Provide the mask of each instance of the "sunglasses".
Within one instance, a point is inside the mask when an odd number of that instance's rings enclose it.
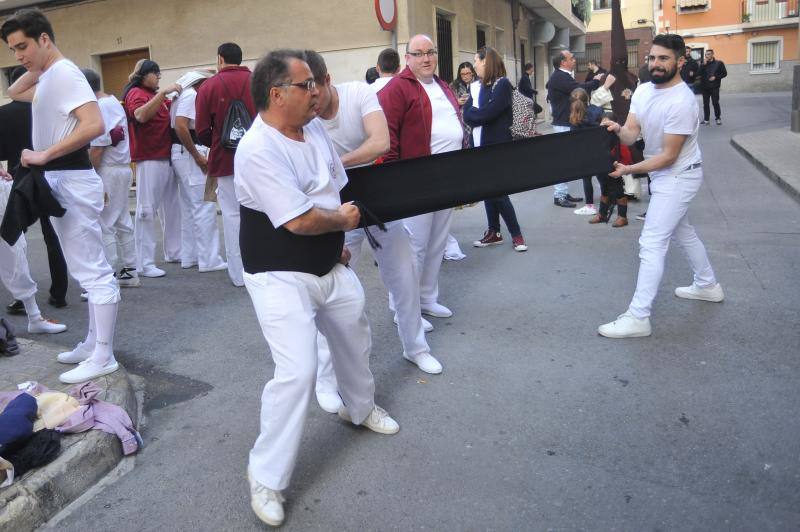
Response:
[[[308,79],[301,82],[293,83],[286,83],[278,85],[278,87],[291,87],[291,86],[300,88],[304,89],[309,92],[314,90],[317,85],[315,79]]]

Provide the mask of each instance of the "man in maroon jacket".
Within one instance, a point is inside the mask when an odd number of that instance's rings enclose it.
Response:
[[[255,117],[255,108],[250,90],[250,70],[242,65],[242,49],[236,43],[224,43],[218,47],[217,66],[218,73],[202,84],[197,93],[195,126],[199,142],[206,146],[210,146],[208,161],[208,177],[217,180],[217,196],[222,214],[225,245],[229,276],[234,286],[244,286],[242,261],[239,246],[239,230],[240,222],[239,205],[234,191],[233,178],[233,165],[235,150],[222,146],[221,139],[223,126],[231,100],[241,100],[246,106],[251,118]]]
[[[407,67],[377,94],[387,119],[390,133],[390,150],[384,157],[385,161],[413,158],[462,149],[465,137],[458,103],[449,86],[434,74],[437,67],[437,51],[431,38],[424,35],[416,35],[408,42],[405,57]],[[417,269],[420,279],[420,303],[422,313],[436,317],[452,317],[452,311],[438,302],[438,277],[446,244],[452,216],[452,208],[405,219],[404,223],[411,234],[411,245],[417,259]]]

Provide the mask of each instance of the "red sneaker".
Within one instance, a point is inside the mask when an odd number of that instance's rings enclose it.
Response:
[[[487,229],[481,239],[473,242],[473,246],[480,248],[501,244],[503,243],[503,238],[500,232],[496,232],[489,229]]]
[[[526,245],[523,237],[520,235],[512,237],[512,243],[515,251],[519,252],[523,252],[528,250],[528,246]]]

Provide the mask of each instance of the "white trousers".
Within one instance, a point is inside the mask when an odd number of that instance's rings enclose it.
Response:
[[[136,162],[136,204],[135,227],[135,244],[137,260],[137,268],[139,272],[146,268],[155,266],[156,232],[156,218],[158,213],[164,214],[161,209],[167,189],[175,182],[172,169],[168,160],[150,160]],[[168,237],[164,233],[164,248],[166,251]],[[178,214],[181,209],[178,205]],[[162,223],[162,232],[165,227]]]
[[[694,273],[694,283],[701,287],[712,287],[717,282],[705,248],[688,220],[687,212],[690,203],[698,191],[703,181],[702,168],[697,168],[674,176],[658,177],[652,180],[650,185],[651,197],[639,242],[640,248],[640,264],[636,289],[629,308],[630,313],[637,318],[649,317],[652,305],[662,278],[666,253],[671,238],[682,248]]]
[[[419,273],[420,301],[422,306],[438,302],[438,279],[454,209],[446,209],[409,218],[403,221],[410,234],[410,241],[412,250],[416,257],[416,266]]]
[[[54,196],[66,211],[64,217],[50,219],[58,238],[70,275],[78,281],[82,289],[89,294],[89,303],[96,305],[111,304],[120,302],[120,291],[113,270],[106,259],[102,236],[100,218],[103,207],[103,186],[100,176],[93,170],[53,171],[45,172],[45,176]]]
[[[179,180],[175,174],[174,169],[170,166],[170,177],[166,184],[163,193],[161,205],[158,209],[158,213],[163,233],[163,242],[164,260],[167,262],[177,262],[181,260],[181,247],[183,235],[182,228],[182,218],[183,214],[179,188]]]
[[[275,366],[274,376],[264,387],[261,402],[260,433],[249,455],[249,465],[252,476],[260,483],[274,490],[282,490],[288,486],[295,463],[314,386],[317,368],[317,335],[320,331],[328,338],[334,370],[339,384],[339,392],[354,423],[360,424],[374,408],[374,380],[368,364],[371,347],[371,332],[364,309],[364,293],[354,271],[338,263],[332,271],[322,277],[298,272],[268,272],[256,274],[244,274],[245,285],[254,305],[258,320],[270,349]]]
[[[235,286],[244,286],[243,273],[244,273],[239,245],[240,207],[234,189],[233,176],[217,177],[217,195],[222,215],[224,240],[229,277]]]
[[[188,152],[180,145],[172,144],[172,158],[173,168],[179,180],[182,211],[181,263],[185,266],[198,264],[200,270],[212,269],[219,266],[224,262],[220,256],[219,241],[219,233],[216,220],[216,203],[204,201],[204,197],[206,176]],[[208,150],[205,146],[195,145],[201,154],[207,155]]]
[[[34,296],[37,291],[37,285],[31,277],[26,252],[27,243],[24,235],[21,235],[19,239],[14,246],[9,246],[5,240],[0,239],[0,279],[13,298],[19,300],[25,300]]]
[[[408,235],[401,221],[386,223],[387,232],[380,231],[377,227],[370,227],[370,231],[382,247],[374,250],[380,276],[394,303],[397,313],[398,333],[405,354],[410,356],[430,352],[430,348],[426,340],[421,316],[418,277]],[[318,340],[318,349],[317,392],[335,393],[337,389],[336,378],[333,369],[327,340],[320,334]],[[351,253],[350,266],[355,269],[359,260],[366,235],[363,229],[357,229],[346,233],[345,244]]]
[[[564,183],[558,183],[554,185],[554,198],[565,197],[568,195],[569,191],[568,183],[566,182]],[[570,127],[564,126],[552,125],[553,129],[555,133],[570,131]]]
[[[134,238],[134,225],[129,210],[128,196],[132,181],[132,171],[129,165],[113,165],[99,167],[97,171],[101,178],[106,198],[106,202],[100,215],[101,230],[106,257],[109,264],[115,270],[122,268],[136,268],[136,254]]]

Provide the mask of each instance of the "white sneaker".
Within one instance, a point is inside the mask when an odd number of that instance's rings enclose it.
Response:
[[[226,262],[223,262],[215,266],[204,268],[199,268],[199,272],[213,272],[218,271],[227,270],[228,266]]]
[[[88,359],[82,362],[75,368],[59,375],[59,379],[62,383],[73,384],[82,383],[114,372],[118,370],[119,366],[115,359],[112,358],[109,362],[104,365],[99,365]]]
[[[271,526],[277,527],[281,525],[285,519],[285,515],[283,507],[285,500],[280,491],[270,489],[253,479],[248,468],[247,478],[250,486],[251,500],[251,508],[259,519],[263,522]]]
[[[118,283],[120,287],[138,287],[142,284],[135,269],[126,267],[121,269],[117,276]]]
[[[615,321],[602,325],[598,329],[598,333],[603,336],[610,338],[619,338],[642,337],[651,336],[651,327],[649,318],[640,319],[635,317],[627,311],[618,317]]]
[[[146,267],[141,271],[136,272],[141,276],[151,278],[157,278],[162,277],[166,275],[165,271],[157,267],[151,265]]]
[[[390,417],[386,411],[379,406],[375,405],[372,411],[366,419],[360,424],[363,426],[378,433],[391,435],[397,433],[400,429],[399,425],[394,419]],[[346,421],[353,422],[344,404],[338,411],[338,416]]]
[[[84,291],[82,291],[80,295],[80,299],[83,301],[88,301],[89,297],[89,296],[88,292]]]
[[[181,261],[181,268],[184,269],[189,269],[194,267],[198,265],[198,263],[195,259],[195,261],[189,261],[185,262]]]
[[[404,353],[403,357],[410,362],[418,366],[418,368],[424,372],[431,374],[440,374],[443,369],[441,363],[429,353],[420,353],[416,355],[409,356]]]
[[[337,392],[324,392],[316,391],[316,397],[319,405],[325,412],[336,414],[343,405],[341,398]]]
[[[58,362],[66,364],[77,364],[89,358],[93,352],[93,348],[90,349],[84,342],[79,342],[75,348],[71,351],[63,352],[59,353],[57,357]]]
[[[55,334],[63,332],[67,329],[66,325],[50,320],[44,318],[40,316],[39,318],[28,322],[28,333],[38,333]]]
[[[700,287],[693,283],[692,285],[684,287],[677,287],[674,292],[676,296],[681,298],[707,301],[712,302],[722,302],[724,299],[724,293],[719,283],[718,283],[712,287],[704,288]]]
[[[453,312],[445,306],[438,303],[439,302],[435,302],[429,304],[421,305],[421,313],[434,317],[443,318],[448,318],[453,316]]]
[[[597,210],[593,204],[587,204],[582,207],[573,211],[577,215],[593,215],[597,214]]]
[[[424,332],[430,332],[434,330],[434,326],[427,320],[425,318],[421,318],[423,326]],[[395,313],[393,320],[396,325],[400,324],[399,323],[398,319],[396,314]]]

